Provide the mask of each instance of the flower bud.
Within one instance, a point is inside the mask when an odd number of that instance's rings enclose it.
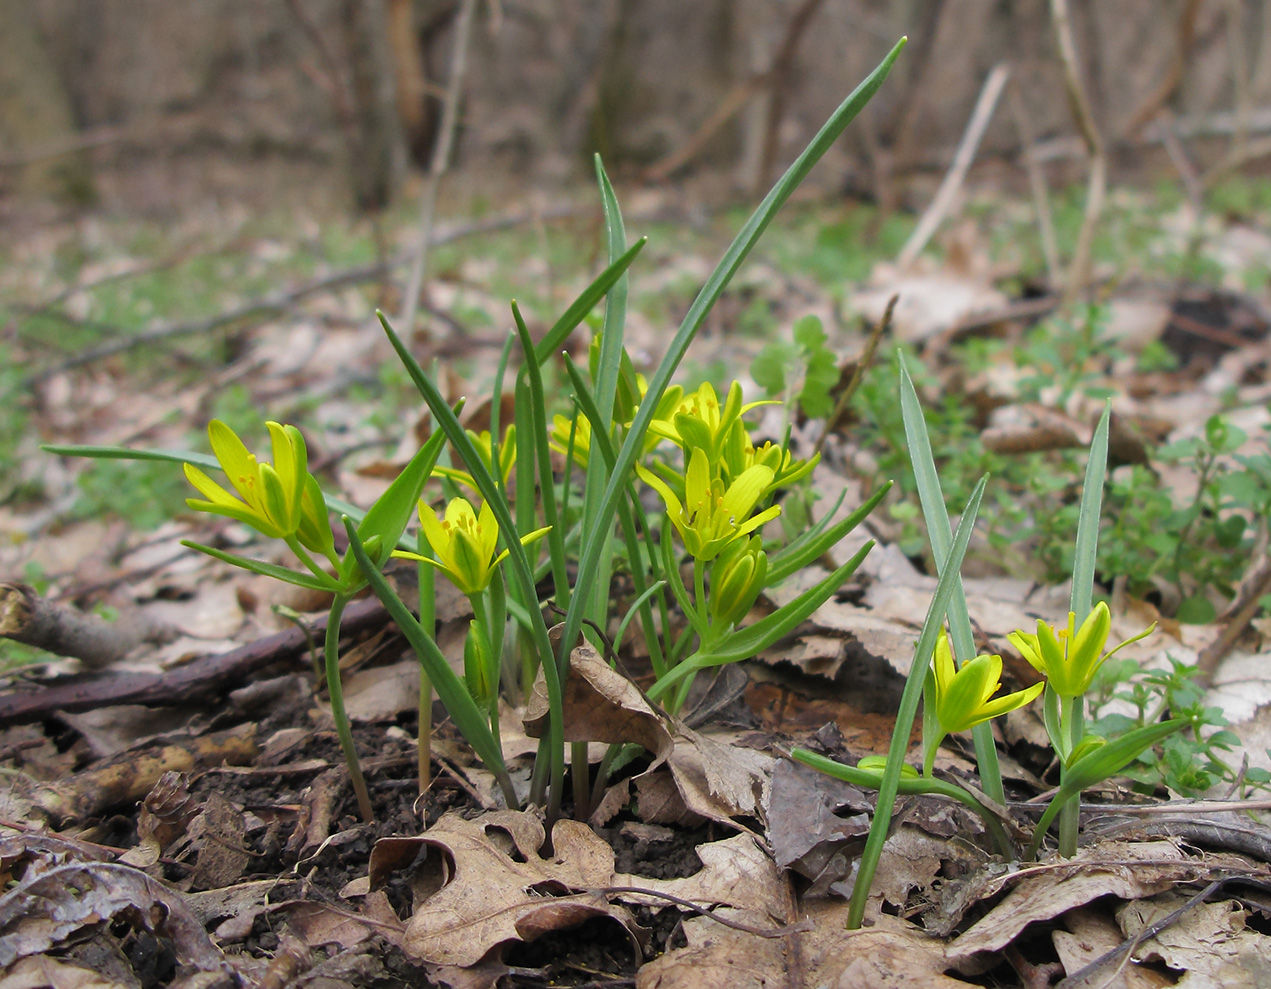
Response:
[[[760,537],[756,536],[746,540],[736,540],[726,545],[711,566],[710,576],[709,609],[715,622],[722,625],[733,625],[745,618],[764,586],[768,568],[768,560]]]
[[[464,663],[465,679],[469,692],[480,709],[485,710],[491,707],[497,686],[493,681],[489,652],[490,647],[484,630],[477,621],[472,619],[464,648]]]

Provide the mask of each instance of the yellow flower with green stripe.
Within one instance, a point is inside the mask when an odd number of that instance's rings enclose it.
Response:
[[[200,469],[188,463],[184,465],[185,476],[204,498],[186,500],[191,509],[227,516],[250,526],[266,536],[288,540],[295,538],[305,547],[337,563],[325,500],[316,479],[307,470],[307,449],[302,435],[296,427],[267,421],[272,443],[273,462],[262,461],[249,451],[230,427],[220,420],[212,420],[208,428],[212,450],[229,480],[235,494],[214,481]]]

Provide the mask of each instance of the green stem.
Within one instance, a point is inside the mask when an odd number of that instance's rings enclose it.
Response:
[[[421,662],[419,676],[417,766],[420,796],[430,787],[431,773],[432,696],[433,692],[432,680]],[[435,569],[430,565],[419,563],[418,568],[419,602],[419,618],[421,626],[427,635],[435,635]],[[421,535],[419,550],[421,555],[431,551]]]
[[[333,590],[338,585],[331,575],[321,568],[300,543],[295,534],[284,538],[285,542],[292,551],[308,570],[321,580],[329,584]],[[336,567],[339,571],[339,564],[337,560]]]
[[[978,815],[1003,856],[1009,861],[1015,857],[1015,848],[995,814],[975,798],[970,792],[951,782],[934,778],[905,776],[899,780],[898,792],[908,794],[929,794],[940,795],[960,802]],[[881,782],[881,774],[850,767],[804,749],[796,748],[789,753],[792,759],[833,777],[858,786],[877,790]]]
[[[341,618],[348,601],[347,597],[337,594],[334,599],[330,610],[325,639],[325,661],[327,682],[335,727],[343,752],[361,814],[365,823],[374,823],[374,815],[365,780],[362,774],[350,725],[344,705],[339,664],[339,639]]]
[[[1070,754],[1074,751],[1084,736],[1084,707],[1083,698],[1079,697],[1070,698],[1060,697],[1061,729],[1067,742]],[[1059,852],[1063,857],[1070,858],[1076,855],[1079,825],[1080,799],[1072,799],[1065,802],[1059,813]],[[1061,788],[1067,768],[1061,764]]]

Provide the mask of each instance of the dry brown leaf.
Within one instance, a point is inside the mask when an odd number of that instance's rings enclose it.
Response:
[[[1068,976],[1072,976],[1091,963],[1123,944],[1125,937],[1113,919],[1093,907],[1083,907],[1068,912],[1062,919],[1068,930],[1055,930],[1052,934],[1053,944]],[[1175,984],[1173,980],[1159,972],[1141,967],[1131,960],[1118,972],[1101,972],[1095,984],[1108,989],[1161,989]]]
[[[771,989],[776,986],[798,985],[789,978],[797,968],[797,947],[785,938],[764,938],[722,926],[711,921],[698,918],[684,922],[684,932],[689,946],[670,951],[641,967],[636,976],[636,989],[700,989],[717,986],[732,989]],[[744,923],[763,923],[763,917],[737,911],[728,911],[729,918]]]
[[[1104,895],[1113,895],[1129,901],[1168,890],[1175,882],[1195,877],[1195,867],[1174,844],[1164,841],[1136,843],[1108,841],[1080,849],[1072,860],[1058,860],[1024,870],[1031,873],[1017,883],[991,911],[948,946],[948,957],[954,960],[968,959],[981,951],[996,951],[1013,941],[1028,924],[1053,918]]]
[[[869,833],[871,805],[863,792],[845,783],[790,760],[780,760],[774,769],[767,812],[768,836],[776,864],[782,868],[790,868],[808,878],[814,879],[821,875],[831,858],[850,840]]]
[[[735,736],[704,735],[682,726],[676,731],[667,766],[688,810],[702,817],[737,826],[736,817],[763,817],[772,770],[776,760],[767,754],[737,745]]]
[[[565,739],[572,742],[636,743],[655,755],[655,766],[665,760],[673,745],[670,731],[633,683],[609,666],[590,644],[584,644],[572,650],[569,673],[563,688]],[[548,719],[548,704],[545,682],[541,675],[534,685],[525,716],[526,732],[533,737],[540,737]]]
[[[1186,912],[1174,923],[1140,945],[1134,953],[1139,960],[1160,960],[1169,968],[1188,972],[1176,985],[1193,989],[1203,986],[1220,986],[1226,989],[1259,989],[1271,984],[1271,937],[1247,926],[1248,912],[1234,900],[1201,903]],[[1125,904],[1117,910],[1117,919],[1125,936],[1132,937],[1182,906],[1187,898],[1173,891],[1148,899]]]
[[[396,861],[404,860],[408,841],[437,851],[420,871],[437,871],[445,862],[434,891],[416,904],[401,943],[405,954],[418,963],[467,967],[474,965],[500,944],[516,940],[530,940],[548,931],[573,926],[595,916],[610,916],[636,937],[639,931],[627,909],[609,904],[601,894],[573,891],[608,886],[613,872],[613,850],[584,824],[563,819],[553,829],[554,854],[547,859],[538,854],[545,837],[541,822],[529,813],[506,811],[488,814],[470,822],[450,813],[417,839],[397,839],[388,851]],[[385,864],[373,854],[372,873],[374,879],[385,875]]]
[[[788,912],[789,884],[771,858],[751,835],[739,834],[725,840],[705,843],[695,847],[703,868],[691,876],[673,879],[658,879],[626,874],[614,874],[609,885],[637,887],[691,901],[701,907],[722,906],[767,916],[764,926],[789,923],[784,914]],[[627,892],[616,895],[625,902],[638,903],[660,908],[667,902],[659,897]]]
[[[86,927],[95,927],[123,915],[170,940],[179,965],[204,973],[229,973],[229,966],[181,895],[136,869],[111,863],[75,862],[46,871],[20,883],[0,898],[0,969],[7,969],[16,959],[37,955],[57,947]]]
[[[801,912],[813,921],[814,930],[802,935],[802,956],[806,971],[805,984],[838,989],[966,989],[968,984],[946,973],[951,966],[946,959],[942,942],[899,918],[884,914],[875,919],[872,926],[852,931],[846,929],[848,903],[837,899],[818,899],[804,902]]]
[[[132,981],[121,981],[117,973],[103,974],[88,966],[60,960],[44,955],[24,957],[11,966],[0,982],[0,989],[131,989],[142,984],[134,978]]]

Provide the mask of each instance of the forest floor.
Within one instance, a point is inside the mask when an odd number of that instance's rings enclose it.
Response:
[[[1271,836],[1258,815],[1271,805],[1271,588],[1267,520],[1271,512],[1271,181],[1234,180],[1213,190],[1199,212],[1172,186],[1115,190],[1096,245],[1094,301],[1062,310],[1048,277],[1030,203],[996,192],[975,195],[913,267],[893,264],[916,219],[855,202],[793,202],[742,269],[691,349],[679,378],[779,400],[747,415],[753,434],[812,451],[831,407],[861,371],[809,484],[784,500],[788,539],[846,492],[845,511],[894,478],[888,499],[824,562],[838,566],[871,537],[878,543],[843,588],[779,645],[700,681],[662,751],[627,765],[581,823],[569,805],[550,835],[535,810],[510,810],[438,703],[430,785],[418,792],[418,667],[405,640],[373,597],[355,602],[345,620],[341,669],[376,821],[360,820],[316,665],[327,601],[188,550],[182,539],[287,563],[242,524],[185,510],[189,487],[175,464],[54,457],[38,444],[88,444],[205,452],[207,421],[219,417],[260,449],[266,418],[299,425],[324,490],[368,506],[433,427],[373,315],[400,310],[401,257],[416,236],[405,214],[370,225],[311,215],[193,215],[176,223],[95,217],[44,225],[4,248],[1,269],[0,573],[10,622],[18,600],[103,617],[112,655],[85,663],[0,638],[0,982],[5,985],[620,986],[1051,986],[1264,985],[1271,981]],[[913,369],[950,509],[957,514],[983,472],[993,475],[963,576],[981,651],[1003,654],[1007,690],[1038,680],[1005,637],[1065,613],[1086,447],[1106,399],[1114,413],[1098,583],[1113,612],[1113,642],[1160,624],[1109,662],[1089,709],[1099,731],[1172,713],[1193,725],[1085,798],[1078,857],[1009,863],[993,854],[974,815],[935,796],[901,799],[861,931],[845,930],[848,897],[874,797],[786,759],[797,745],[849,762],[885,751],[935,580],[897,405],[896,348]],[[443,222],[410,347],[478,431],[490,422],[489,388],[515,297],[537,336],[598,271],[599,212],[586,193],[567,206]],[[651,240],[632,270],[626,347],[647,373],[745,213],[689,211],[673,193],[640,192],[627,205],[627,231]],[[1026,837],[1058,779],[1039,713],[1023,708],[996,723],[1013,838]],[[459,670],[471,611],[440,579],[435,641]],[[514,697],[501,710],[503,753],[520,782],[538,746]],[[936,771],[973,783],[970,738],[950,738]],[[594,697],[590,718],[654,717],[635,700]],[[1077,194],[1057,199],[1059,248],[1072,244],[1082,211]],[[817,566],[768,591],[759,610],[776,608],[825,572]],[[861,362],[871,332],[893,294],[901,300],[876,358]],[[648,656],[623,648],[622,673],[647,687]],[[405,597],[414,567],[390,575]]]

